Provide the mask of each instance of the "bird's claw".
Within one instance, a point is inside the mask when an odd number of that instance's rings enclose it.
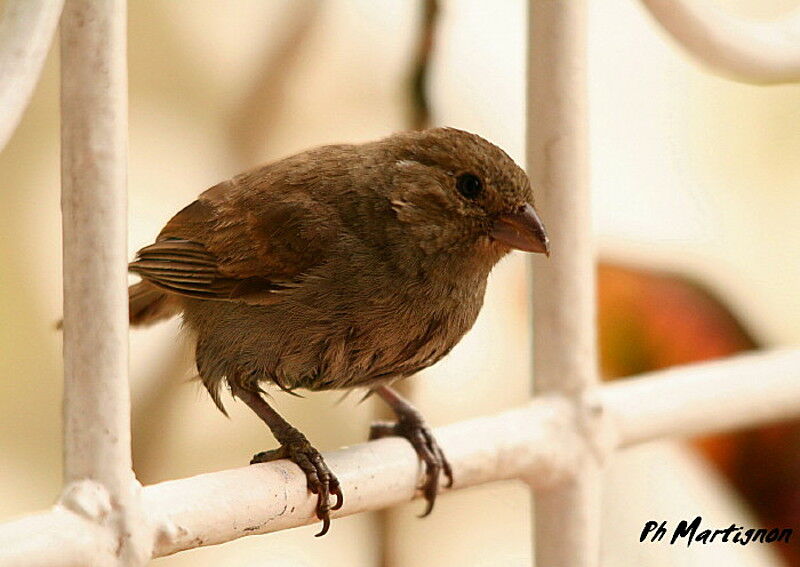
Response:
[[[431,513],[438,493],[440,475],[443,473],[447,481],[445,485],[449,489],[453,484],[453,478],[452,469],[443,452],[433,436],[430,429],[419,414],[401,416],[397,422],[378,422],[371,424],[369,440],[373,440],[389,436],[399,436],[408,440],[425,466],[425,475],[420,488],[427,503],[425,510],[420,517],[425,517]]]
[[[323,522],[322,528],[316,537],[324,536],[328,531],[330,526],[330,511],[340,509],[343,504],[343,496],[338,479],[330,470],[318,450],[314,448],[304,436],[300,435],[297,439],[293,439],[277,449],[262,452],[255,455],[251,460],[251,464],[267,462],[285,458],[290,460],[299,466],[306,476],[309,491],[317,496],[316,516]],[[336,496],[336,503],[331,506],[331,496]]]

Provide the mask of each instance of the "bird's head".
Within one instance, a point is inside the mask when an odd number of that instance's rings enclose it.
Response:
[[[381,142],[385,160],[390,160],[393,174],[389,197],[397,218],[426,254],[437,255],[442,253],[474,256],[493,264],[512,249],[549,254],[549,240],[535,208],[532,189],[527,175],[504,151],[477,135],[451,128],[435,128],[422,131],[395,134]]]

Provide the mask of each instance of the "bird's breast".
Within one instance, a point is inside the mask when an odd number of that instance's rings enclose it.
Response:
[[[321,365],[315,374],[321,378],[316,389],[343,388],[366,385],[372,382],[410,375],[434,364],[447,354],[473,325],[482,305],[485,286],[479,284],[469,291],[453,290],[447,294],[437,293],[419,294],[409,297],[399,291],[353,312],[340,323],[346,323],[333,336],[329,336],[320,352]]]
[[[449,352],[472,326],[482,305],[486,279],[452,285],[431,285],[427,282],[399,282],[364,274],[351,273],[354,279],[322,278],[312,280],[275,304],[259,306],[228,302],[191,301],[186,304],[185,323],[196,332],[198,365],[201,375],[211,373],[218,377],[243,375],[259,381],[271,381],[283,387],[322,390],[367,386],[391,379],[410,375],[437,362]]]

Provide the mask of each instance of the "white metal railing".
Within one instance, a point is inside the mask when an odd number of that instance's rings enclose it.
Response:
[[[569,403],[572,414],[569,425],[578,439],[577,458],[571,479],[551,489],[533,494],[534,556],[537,565],[558,566],[590,566],[598,564],[600,535],[600,461],[597,454],[590,450],[596,429],[595,414],[590,412],[586,400],[597,386],[598,378],[595,296],[595,254],[589,203],[586,28],[586,0],[572,0],[565,2],[530,2],[528,44],[527,167],[533,185],[539,193],[542,210],[552,243],[551,256],[544,262],[534,259],[533,297],[535,394],[554,397]]]
[[[499,480],[519,479],[540,493],[557,492],[581,476],[587,450],[600,463],[614,450],[674,434],[696,435],[795,417],[800,406],[800,349],[738,356],[729,360],[673,369],[598,387],[585,405],[595,425],[594,442],[589,448],[576,426],[575,406],[558,394],[541,396],[525,407],[438,428],[435,432],[454,469],[455,490]],[[154,556],[315,523],[314,500],[308,497],[305,478],[297,468],[285,460],[164,482],[142,488],[144,514],[162,530],[155,544]],[[104,531],[114,527],[95,523],[98,507],[78,509],[57,505],[49,511],[4,524],[0,528],[0,565],[86,566],[102,549]],[[386,438],[324,455],[350,496],[334,518],[388,507],[409,501],[415,493],[419,471],[417,456],[403,439]]]
[[[96,538],[92,561],[101,564],[141,565],[151,557],[153,542],[151,522],[143,512],[139,485],[132,471],[130,428],[130,402],[128,372],[127,173],[128,118],[127,113],[127,0],[70,0],[65,3],[60,24],[61,97],[61,158],[63,237],[64,309],[63,334],[64,352],[64,490],[60,505],[105,527],[104,537]]]
[[[545,521],[535,523],[537,564],[543,567],[598,565],[599,472],[606,457],[616,449],[667,435],[687,435],[732,429],[800,415],[800,350],[770,352],[670,370],[608,385],[597,385],[594,320],[594,255],[589,225],[585,66],[585,1],[530,0],[528,163],[531,176],[541,191],[554,247],[550,263],[538,266],[533,302],[537,326],[535,358],[538,396],[527,406],[494,416],[474,419],[438,429],[436,434],[454,468],[455,489],[516,477],[536,490],[536,507]],[[142,565],[152,557],[316,522],[313,503],[301,472],[286,460],[140,487],[131,470],[127,363],[125,205],[126,127],[125,0],[66,0],[61,23],[65,315],[65,487],[59,502],[49,510],[0,525],[0,566]],[[781,47],[797,36],[796,18],[768,24],[741,23],[683,2],[641,1],[676,40],[713,69],[750,82],[800,81],[800,54],[795,46]],[[8,0],[0,34],[0,150],[16,124],[35,83],[62,4],[61,0]],[[384,508],[412,498],[418,478],[417,456],[404,440],[382,439],[325,455],[349,496],[336,517]]]
[[[63,0],[6,0],[2,20],[0,20],[0,110],[0,150],[2,150],[13,133],[30,98],[40,73],[62,10]]]
[[[767,22],[750,22],[732,17],[703,0],[641,0],[642,4],[670,35],[690,54],[713,71],[738,81],[757,84],[774,84],[800,81],[800,8],[779,20]]]

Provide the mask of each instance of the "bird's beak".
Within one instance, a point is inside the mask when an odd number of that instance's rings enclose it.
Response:
[[[549,241],[543,224],[535,210],[529,203],[521,211],[501,215],[494,223],[491,233],[492,238],[512,248],[535,253],[543,253],[549,257]]]

